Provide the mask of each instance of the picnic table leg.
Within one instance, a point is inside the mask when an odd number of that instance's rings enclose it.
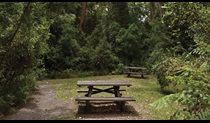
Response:
[[[125,101],[121,101],[123,102],[119,102],[119,107],[121,112],[124,111],[125,103]]]
[[[91,111],[91,107],[90,100],[89,102],[87,99],[86,104],[85,112],[90,112]],[[93,91],[91,90],[93,90],[93,86],[88,86],[88,91],[87,95],[84,96],[91,97]]]
[[[114,89],[115,97],[121,97],[123,95],[121,94],[120,93],[119,88],[121,87],[119,86],[114,86]],[[125,102],[121,101],[119,102],[117,102],[117,106],[119,107],[120,111],[123,111],[124,109]]]
[[[140,73],[143,73],[143,70],[141,68]],[[141,78],[144,78],[143,74],[141,74]]]
[[[114,86],[113,89],[114,87],[114,91],[115,97],[121,97],[120,91],[119,90],[120,86]]]

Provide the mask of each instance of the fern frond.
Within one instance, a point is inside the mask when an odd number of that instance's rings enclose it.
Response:
[[[171,102],[176,102],[176,101],[180,95],[181,94],[177,93],[175,94],[171,94],[163,97],[150,104],[152,106],[158,109],[165,107],[168,107]]]

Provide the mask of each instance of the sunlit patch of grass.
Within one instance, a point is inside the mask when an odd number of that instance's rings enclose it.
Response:
[[[128,77],[125,75],[110,75],[106,76],[96,76],[79,78],[59,79],[52,79],[46,80],[44,81],[48,81],[51,86],[55,88],[56,92],[58,98],[65,100],[76,101],[74,100],[77,96],[82,95],[84,95],[84,93],[77,93],[77,90],[87,90],[87,87],[78,87],[77,85],[77,81],[82,80],[120,80],[118,79],[128,80],[131,84],[132,82],[132,86],[128,87],[121,87],[123,88],[127,90],[128,91],[122,91],[122,96],[135,98],[137,100],[134,102],[129,102],[129,105],[133,107],[136,111],[138,114],[143,115],[148,119],[155,120],[167,120],[174,111],[173,107],[165,107],[160,109],[156,109],[156,108],[151,106],[150,104],[162,97],[166,95],[165,94],[161,92],[160,87],[155,77],[150,75],[145,76],[145,78],[135,77]],[[75,112],[71,114],[68,116],[61,118],[56,118],[59,119],[76,119],[80,117],[80,115],[76,113],[78,111],[75,109]],[[97,95],[97,96],[106,96],[111,94],[102,93]],[[132,116],[131,119],[138,119],[137,116]],[[79,108],[77,102],[74,103],[78,106],[75,108]]]

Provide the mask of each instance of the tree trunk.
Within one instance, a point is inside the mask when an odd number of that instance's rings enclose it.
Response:
[[[155,3],[154,2],[150,2],[150,19],[151,21],[154,17],[155,9]]]
[[[15,31],[10,40],[12,42],[16,35],[18,31],[21,26],[21,25],[23,22],[25,18],[26,12],[27,14],[28,9],[30,9],[30,6],[31,2],[28,2],[26,6],[23,11],[23,14],[21,16],[17,25],[17,27]]]
[[[158,4],[161,15],[163,15],[165,11],[165,9],[160,6],[164,6],[164,2],[159,2],[159,4]]]
[[[80,31],[82,31],[85,18],[86,8],[87,3],[86,2],[82,2],[82,10],[80,20],[80,26],[79,27]]]

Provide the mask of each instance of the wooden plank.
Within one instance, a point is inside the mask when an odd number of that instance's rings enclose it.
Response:
[[[125,80],[92,80],[88,81],[78,81],[77,84],[79,86],[129,86],[133,85],[129,82]]]
[[[134,98],[130,97],[77,97],[76,96],[75,101],[136,101]]]

